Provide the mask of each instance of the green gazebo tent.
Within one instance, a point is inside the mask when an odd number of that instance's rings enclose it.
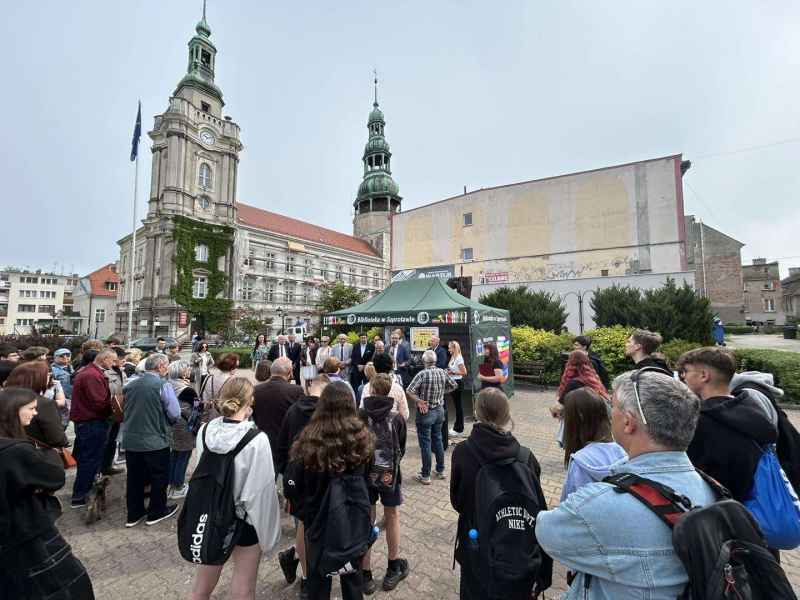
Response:
[[[496,343],[508,379],[503,388],[510,396],[513,392],[513,372],[511,355],[510,320],[508,311],[484,305],[463,296],[446,285],[445,279],[437,278],[403,280],[393,283],[382,292],[360,304],[323,315],[323,325],[343,330],[364,330],[374,327],[383,327],[387,329],[402,328],[412,346],[412,352],[422,353],[430,336],[436,329],[443,344],[453,340],[458,341],[469,370],[465,383],[466,389],[479,389],[478,371],[483,358],[483,345],[489,342]]]

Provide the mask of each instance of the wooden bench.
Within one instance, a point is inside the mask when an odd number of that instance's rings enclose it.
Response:
[[[519,361],[514,363],[514,379],[523,383],[530,383],[539,385],[545,387],[546,384],[544,380],[547,362],[540,360],[534,361]]]

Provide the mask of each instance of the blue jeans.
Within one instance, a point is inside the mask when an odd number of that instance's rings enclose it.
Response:
[[[429,477],[431,473],[431,452],[435,453],[436,459],[436,470],[440,473],[444,472],[445,468],[444,452],[442,438],[442,425],[444,421],[444,408],[440,406],[430,410],[425,415],[417,413],[416,420],[416,426],[422,461],[421,475],[424,477]]]
[[[192,452],[191,450],[187,451],[182,451],[172,450],[170,454],[170,460],[168,481],[169,485],[179,489],[185,482],[185,475]]]
[[[109,432],[109,422],[105,420],[94,420],[75,423],[75,451],[74,455],[77,462],[77,471],[74,483],[72,497],[73,502],[83,501],[91,488],[100,469]]]

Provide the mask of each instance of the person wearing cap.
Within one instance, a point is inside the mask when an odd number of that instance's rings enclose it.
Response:
[[[72,383],[74,372],[71,362],[72,355],[70,350],[66,348],[60,348],[55,351],[53,355],[53,362],[51,368],[51,372],[54,380],[60,385],[65,397],[65,402],[64,406],[59,408],[65,428],[69,421],[69,412],[71,403],[72,389]]]

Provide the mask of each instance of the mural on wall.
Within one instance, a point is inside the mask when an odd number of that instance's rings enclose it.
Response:
[[[481,285],[494,284],[523,283],[533,281],[543,281],[566,280],[581,278],[599,277],[603,276],[602,271],[607,270],[611,276],[626,275],[639,272],[637,259],[633,256],[616,256],[610,259],[596,260],[583,263],[573,260],[561,262],[546,262],[542,259],[536,260],[537,265],[531,264],[532,259],[519,259],[490,265],[479,272],[479,280]]]

